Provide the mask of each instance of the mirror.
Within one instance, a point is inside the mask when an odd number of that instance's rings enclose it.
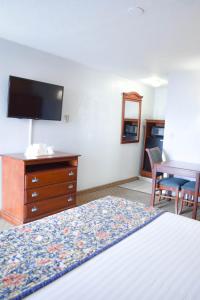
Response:
[[[122,144],[129,143],[134,143],[139,142],[140,134],[141,113],[141,110],[142,96],[135,92],[130,92],[132,93],[123,93],[122,106],[122,127],[121,142]]]

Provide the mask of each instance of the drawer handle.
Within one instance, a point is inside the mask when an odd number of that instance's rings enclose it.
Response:
[[[39,209],[37,207],[33,207],[31,210],[31,212],[35,212]]]
[[[37,177],[33,177],[35,178],[32,178],[32,183],[36,183],[40,181],[39,180]]]
[[[37,192],[33,192],[32,194],[32,198],[37,197],[39,194]]]
[[[72,172],[71,170],[68,174],[69,176],[73,176],[74,174],[73,170]]]
[[[73,197],[69,197],[67,200],[68,202],[72,202],[73,201]]]
[[[68,189],[73,189],[74,185],[73,184],[69,184],[71,185],[68,185]]]

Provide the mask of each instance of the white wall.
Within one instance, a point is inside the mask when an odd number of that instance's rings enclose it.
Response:
[[[167,104],[166,113],[166,128],[165,133],[164,148],[166,153],[170,159],[199,163],[200,163],[200,157],[199,153],[200,145],[200,72],[188,71],[183,71],[174,73],[170,76],[169,83],[169,87]]]
[[[168,88],[168,86],[162,86],[155,89],[154,111],[153,115],[154,119],[165,119],[165,115],[167,102]]]
[[[44,143],[55,146],[55,150],[77,153],[82,155],[80,159],[78,178],[78,189],[84,189],[135,176],[139,174],[139,169],[142,141],[138,144],[120,145],[121,121],[121,92],[136,91],[144,96],[142,106],[142,118],[149,118],[153,117],[154,89],[130,81],[116,76],[95,71],[79,64],[23,46],[0,39],[0,97],[1,101],[0,112],[0,153],[7,153],[24,152],[28,142],[28,120],[11,119],[6,117],[7,105],[8,79],[9,75],[14,75],[44,81],[65,86],[63,110],[63,115],[67,113],[70,117],[70,123],[50,121],[34,121],[34,143]]]

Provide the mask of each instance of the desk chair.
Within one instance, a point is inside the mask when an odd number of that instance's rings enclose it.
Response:
[[[189,181],[181,187],[181,196],[180,198],[181,204],[179,212],[179,214],[181,214],[183,209],[184,205],[189,205],[193,206],[194,203],[195,189],[196,182],[194,181]],[[200,200],[198,197],[198,204],[196,205],[200,206]],[[200,196],[200,190],[199,192],[199,198]]]
[[[157,173],[157,175],[156,190],[159,191],[159,197],[158,199],[159,203],[162,199],[166,199],[171,200],[171,199],[175,200],[175,213],[178,214],[178,209],[179,193],[183,185],[189,181],[180,178],[172,177],[167,177],[165,178],[163,173]],[[147,148],[146,151],[148,155],[151,167],[152,172],[153,170],[155,162],[156,163],[160,163],[163,161],[162,158],[162,154],[159,148],[157,147],[153,147],[155,148]],[[176,196],[172,196],[172,193],[176,194],[174,195]],[[164,195],[163,193],[164,190]]]

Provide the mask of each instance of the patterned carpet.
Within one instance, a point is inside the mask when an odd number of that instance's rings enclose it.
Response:
[[[115,186],[106,189],[90,193],[85,193],[80,196],[77,197],[77,204],[80,205],[99,198],[109,195],[126,198],[126,199],[136,201],[149,205],[150,201],[150,194],[143,193],[131,190],[117,186]],[[173,200],[171,201],[163,201],[158,205],[156,206],[163,210],[166,211],[174,213],[174,202]],[[0,230],[4,230],[13,227],[9,223],[0,218]],[[191,219],[192,212],[191,208],[187,207],[186,209],[185,207],[182,215],[186,217],[190,217]],[[200,208],[199,210],[197,219],[200,220]]]

